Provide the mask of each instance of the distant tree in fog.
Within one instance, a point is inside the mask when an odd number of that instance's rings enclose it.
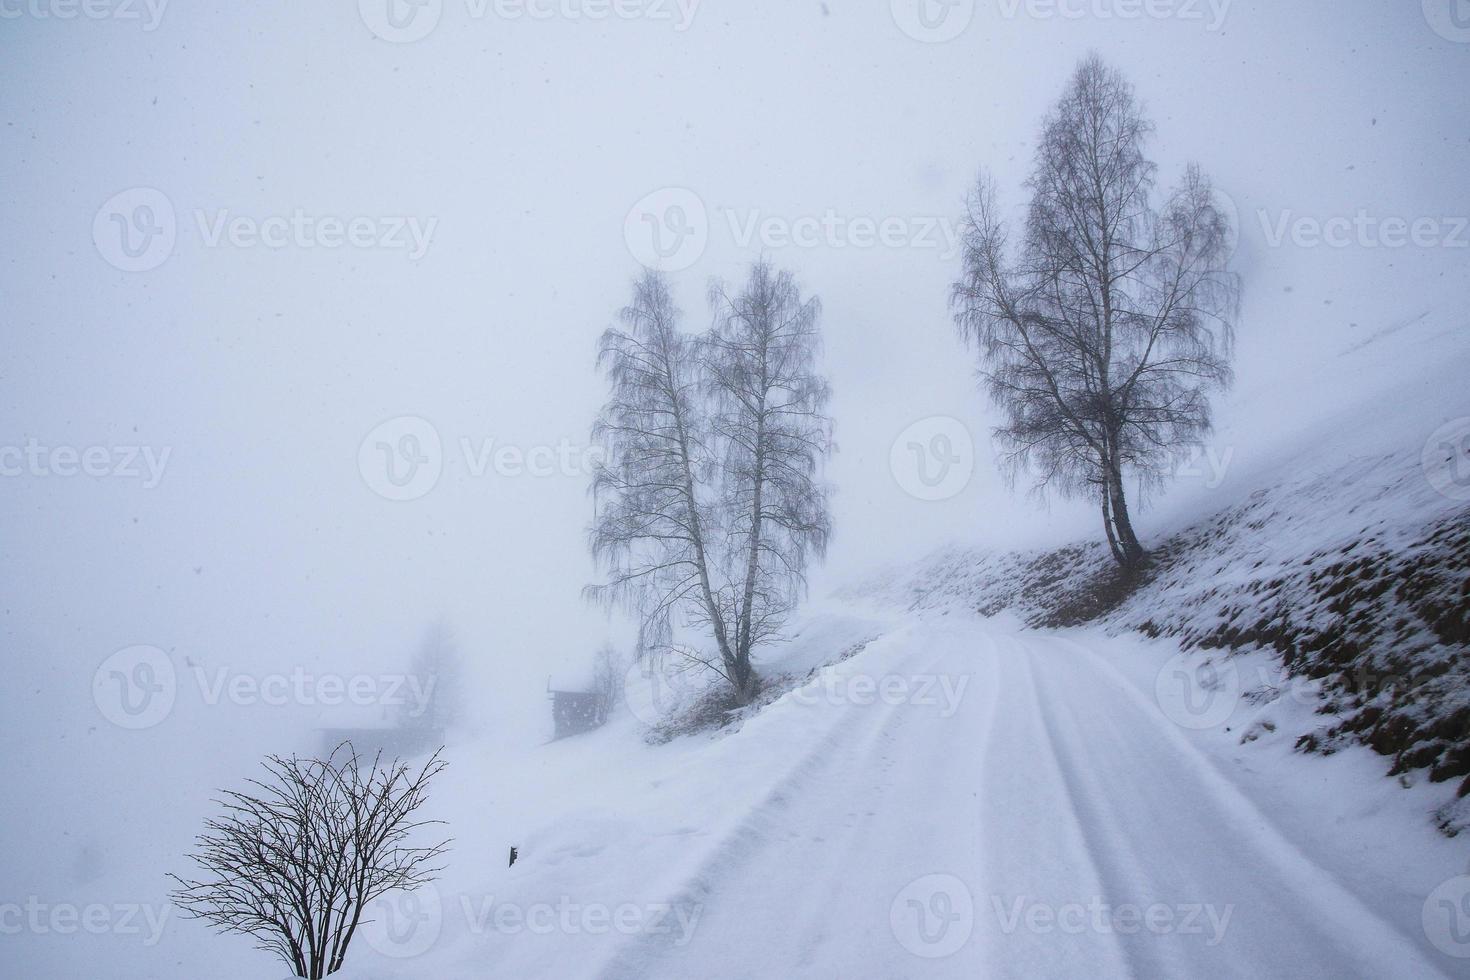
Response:
[[[607,567],[607,580],[587,590],[593,598],[625,604],[640,617],[640,653],[670,644],[673,622],[709,631],[714,650],[707,659],[683,644],[678,650],[726,678],[743,704],[760,686],[750,658],[753,649],[776,635],[804,581],[808,556],[823,553],[830,530],[825,489],[816,476],[830,449],[830,424],[822,413],[829,389],[814,367],[819,345],[817,300],[804,300],[792,276],[760,261],[736,296],[714,287],[715,327],[698,340],[683,333],[664,277],[649,271],[635,284],[633,303],[622,312],[623,328],[604,333],[598,358],[612,392],[593,433],[607,451],[592,480],[597,511],[591,533],[591,551]]]
[[[437,622],[429,628],[411,664],[410,672],[416,683],[407,687],[408,701],[400,707],[398,723],[405,727],[420,727],[442,732],[457,726],[461,718],[464,700],[462,665],[452,632],[444,622]]]
[[[604,643],[594,655],[593,672],[593,690],[599,697],[602,714],[602,721],[605,721],[613,707],[623,699],[626,665],[617,648],[610,643]]]
[[[1032,194],[1026,220],[1014,248],[997,210],[994,182],[983,173],[969,199],[962,274],[951,296],[961,334],[979,347],[989,396],[1006,417],[994,433],[1006,451],[1012,479],[1022,470],[1034,473],[1036,491],[1089,496],[1099,501],[1110,551],[1121,566],[1134,571],[1147,559],[1132,524],[1125,487],[1129,475],[1150,486],[1161,481],[1174,450],[1198,442],[1211,428],[1208,392],[1228,385],[1239,284],[1227,267],[1230,224],[1198,166],[1188,165],[1178,186],[1160,199],[1155,187],[1155,166],[1143,153],[1152,129],[1125,78],[1094,55],[1080,63],[1063,97],[1046,118],[1028,188]]]
[[[252,936],[260,949],[274,952],[295,971],[295,976],[317,980],[340,969],[368,902],[392,890],[414,888],[433,879],[449,841],[420,846],[411,842],[421,829],[442,822],[419,819],[430,779],[445,768],[437,753],[417,771],[402,763],[360,758],[349,742],[341,745],[326,759],[268,756],[263,779],[249,781],[250,789],[223,793],[223,814],[208,821],[191,857],[204,874],[198,879],[169,875],[179,885],[170,897],[189,916],[203,919],[222,931]]]

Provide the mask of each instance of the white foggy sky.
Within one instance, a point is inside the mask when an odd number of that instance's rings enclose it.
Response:
[[[1255,209],[1313,215],[1464,215],[1470,159],[1469,46],[1438,37],[1413,3],[1232,3],[1218,31],[1197,20],[1008,19],[984,3],[963,35],[945,44],[916,43],[880,3],[701,3],[683,33],[667,21],[471,19],[463,0],[447,0],[437,30],[412,45],[375,39],[352,4],[173,2],[151,33],[130,21],[0,19],[0,143],[5,251],[0,258],[0,394],[7,444],[147,446],[172,453],[162,481],[24,476],[0,479],[6,654],[18,661],[40,739],[95,722],[85,695],[94,667],[116,648],[145,642],[206,663],[265,670],[400,665],[441,613],[483,673],[486,713],[535,700],[546,674],[581,665],[610,627],[577,594],[592,573],[583,542],[590,506],[581,477],[470,477],[456,449],[461,438],[526,446],[583,443],[604,389],[593,369],[594,342],[624,301],[638,266],[623,241],[623,220],[636,200],[663,186],[695,190],[712,216],[708,250],[673,280],[691,330],[706,326],[709,277],[737,278],[759,249],[732,242],[724,211],[792,220],[832,209],[846,218],[957,219],[965,192],[984,163],[1016,205],[1041,116],[1090,47],[1128,72],[1155,118],[1162,183],[1195,158],[1236,203],[1244,223],[1238,268],[1245,277],[1236,395],[1220,403],[1242,464],[1311,389],[1316,357],[1426,309],[1464,308],[1466,251],[1267,247]],[[817,592],[868,565],[949,543],[1047,543],[1095,532],[1091,506],[1037,506],[1000,485],[986,435],[992,422],[946,308],[957,259],[930,248],[770,248],[821,299],[837,439],[834,547]],[[426,255],[413,261],[400,250],[206,247],[195,224],[196,210],[246,215],[408,216],[438,223]],[[979,458],[967,491],[943,503],[913,500],[888,472],[889,445],[904,427],[931,414],[957,416],[973,431]],[[357,471],[358,444],[377,423],[402,414],[430,419],[446,442],[445,473],[425,498],[396,504],[375,496]],[[91,241],[92,218],[111,195],[138,185],[163,190],[178,213],[179,242],[160,268],[132,274],[109,267]]]

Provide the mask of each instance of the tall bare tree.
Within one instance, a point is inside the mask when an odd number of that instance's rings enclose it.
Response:
[[[621,313],[623,327],[603,334],[599,357],[612,393],[593,430],[608,452],[592,478],[597,507],[591,534],[592,552],[607,568],[606,580],[587,589],[591,597],[631,607],[640,618],[640,650],[647,654],[673,653],[721,674],[743,704],[760,689],[751,651],[777,634],[802,584],[810,555],[823,553],[830,531],[825,489],[816,476],[831,446],[829,421],[822,414],[829,389],[814,367],[819,345],[817,300],[803,300],[793,277],[761,262],[736,297],[714,287],[715,326],[698,341],[683,333],[664,277],[648,271],[635,285],[633,302]],[[672,625],[708,628],[715,649],[707,655],[696,645],[675,643]]]
[[[598,361],[610,384],[610,396],[594,425],[593,436],[607,451],[593,473],[592,489],[596,503],[590,542],[593,555],[607,567],[607,580],[586,589],[590,598],[623,605],[638,614],[644,638],[668,638],[671,618],[686,618],[710,624],[722,663],[730,658],[722,606],[717,600],[710,525],[715,517],[700,490],[718,475],[701,389],[701,371],[695,341],[680,330],[680,316],[662,274],[649,270],[635,283],[633,300],[619,315],[624,329],[607,329],[600,341]]]
[[[759,687],[750,657],[753,648],[778,634],[804,582],[809,555],[824,555],[830,532],[826,487],[819,479],[820,469],[832,447],[830,421],[823,413],[831,391],[815,366],[820,347],[820,301],[803,298],[794,277],[763,260],[754,264],[741,291],[732,297],[718,284],[710,290],[717,320],[702,344],[709,392],[713,395],[713,427],[724,453],[721,504],[727,588],[720,591],[721,619],[731,630],[723,646],[727,676],[746,699]]]
[[[1230,223],[1197,165],[1189,165],[1177,187],[1159,199],[1155,166],[1144,153],[1152,128],[1125,77],[1093,55],[1079,64],[1065,93],[1045,119],[1029,187],[1032,196],[1020,240],[1013,249],[998,211],[994,182],[983,172],[969,200],[962,273],[951,299],[962,335],[979,346],[988,394],[1007,419],[994,433],[1006,451],[1012,479],[1021,471],[1035,471],[1035,491],[1092,496],[1099,501],[1110,550],[1121,567],[1135,571],[1147,558],[1130,518],[1125,479],[1131,474],[1145,487],[1159,484],[1178,448],[1199,442],[1211,427],[1208,392],[1231,383],[1230,361],[1239,282],[1227,268]]]
[[[223,815],[209,820],[192,856],[205,875],[198,879],[169,875],[179,887],[170,896],[190,916],[204,919],[223,931],[254,936],[259,948],[277,953],[300,977],[318,980],[340,969],[368,902],[389,891],[414,887],[432,879],[449,841],[423,846],[410,843],[419,829],[438,822],[418,818],[430,779],[445,767],[437,753],[420,769],[361,757],[345,742],[328,759],[267,758],[265,778],[249,781],[251,789],[223,793]]]

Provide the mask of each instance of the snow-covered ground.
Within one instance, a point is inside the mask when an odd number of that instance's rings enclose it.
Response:
[[[449,869],[432,888],[383,899],[352,949],[347,976],[367,980],[430,977],[1015,976],[1418,977],[1466,975],[1467,962],[1441,950],[1468,952],[1430,895],[1468,867],[1470,841],[1445,839],[1425,819],[1424,787],[1400,790],[1366,748],[1309,758],[1269,733],[1242,745],[1238,735],[1260,719],[1260,708],[1241,700],[1222,718],[1179,660],[1170,641],[1109,637],[1096,630],[1032,632],[1009,618],[832,606],[809,618],[766,671],[801,670],[861,643],[860,651],[816,673],[737,728],[647,745],[643,722],[626,709],[604,729],[521,753],[486,743],[454,746],[431,806],[458,838]],[[117,959],[117,976],[271,977],[269,956],[170,916],[155,948]],[[39,975],[64,976],[77,947],[30,935],[20,953]]]

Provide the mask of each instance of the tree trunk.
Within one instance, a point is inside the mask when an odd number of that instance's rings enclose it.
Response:
[[[731,669],[731,679],[736,690],[737,701],[742,706],[750,703],[760,689],[759,677],[754,670],[747,651],[737,658]]]
[[[750,538],[742,597],[736,627],[735,661],[732,667],[732,679],[735,683],[738,704],[747,705],[755,693],[756,679],[750,660],[754,596],[759,567],[763,513],[764,485],[766,478],[767,433],[765,423],[767,377],[763,366],[761,380],[762,387],[757,409],[752,487]]]
[[[1129,517],[1120,466],[1114,459],[1108,467],[1108,486],[1109,504],[1112,516],[1112,529],[1116,534],[1122,553],[1122,559],[1120,563],[1125,570],[1131,572],[1138,570],[1143,564],[1146,554],[1135,534]]]
[[[755,469],[753,483],[750,541],[742,600],[737,625],[736,660],[732,668],[739,704],[747,704],[754,693],[753,688],[754,673],[750,661],[753,607],[756,579],[758,573],[763,511],[765,433],[763,419],[757,422]],[[760,408],[764,412],[764,399]]]
[[[1101,510],[1107,539],[1112,556],[1119,565],[1125,565],[1125,555],[1118,541],[1114,528],[1109,501],[1109,490],[1105,483],[1100,492]]]

